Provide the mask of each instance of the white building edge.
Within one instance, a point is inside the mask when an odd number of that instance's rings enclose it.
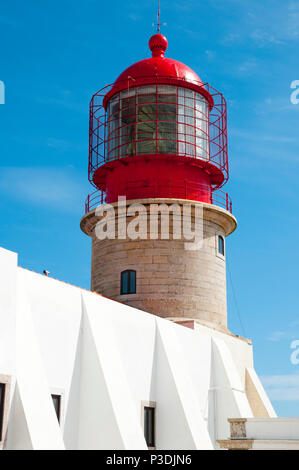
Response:
[[[299,420],[277,418],[270,402],[254,370],[251,341],[220,332],[195,323],[193,329],[185,327],[68,284],[18,267],[16,254],[0,248],[0,382],[6,387],[3,411],[1,448],[9,450],[26,449],[107,449],[122,450],[147,449],[143,427],[143,407],[149,405],[155,408],[155,449],[187,450],[225,448],[299,448]],[[57,418],[51,395],[61,395],[60,424]]]

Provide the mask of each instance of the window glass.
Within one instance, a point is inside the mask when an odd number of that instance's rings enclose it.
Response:
[[[153,407],[144,407],[144,434],[146,442],[148,447],[155,447],[155,408]]]
[[[135,97],[130,97],[121,100],[121,108],[122,114],[121,112],[122,122],[123,124],[134,123],[135,121]]]
[[[122,273],[121,278],[121,293],[124,294],[128,293],[129,282],[129,278],[128,271],[126,271]]]
[[[121,294],[132,294],[136,293],[136,271],[132,270],[126,270],[121,273]]]
[[[130,88],[125,90],[124,90],[120,93],[120,97],[123,98],[125,98],[131,96],[135,96],[136,94],[136,89],[134,88]]]
[[[146,103],[138,105],[137,118],[137,122],[154,121],[156,120],[156,104],[154,103]]]
[[[111,160],[115,159],[118,155],[118,148],[119,126],[119,100],[117,96],[110,102],[109,108],[108,129],[108,159]]]
[[[170,154],[197,157],[204,159],[209,159],[208,110],[207,100],[198,93],[184,88],[167,85],[151,85],[125,90],[114,96],[110,101],[107,112],[108,116],[106,132],[106,152],[108,161],[121,157],[146,154]]]
[[[0,384],[0,441],[2,441],[3,427],[4,410],[5,398],[5,384]]]
[[[135,293],[136,291],[136,272],[134,271],[130,271],[130,278],[129,276],[130,282],[130,292],[128,293]]]
[[[142,94],[138,94],[138,104],[147,103],[156,103],[157,99],[156,97],[156,93],[149,93],[145,94],[146,93]]]
[[[156,131],[155,122],[146,122],[137,124],[137,154],[149,154],[156,153]]]
[[[222,255],[224,255],[224,238],[222,236],[218,236],[218,252]]]
[[[137,93],[140,97],[140,95],[149,94],[156,94],[156,86],[154,85],[152,86],[143,86],[138,88],[137,91]]]
[[[160,103],[172,103],[176,104],[177,100],[177,89],[174,87],[163,85],[159,85],[157,88],[157,102]]]
[[[58,421],[58,422],[60,421],[60,417],[61,401],[61,396],[59,395],[51,395],[52,397],[53,403],[55,410]]]

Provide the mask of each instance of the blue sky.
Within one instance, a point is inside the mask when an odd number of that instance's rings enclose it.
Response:
[[[228,277],[229,326],[234,333],[244,334],[239,315],[247,337],[254,341],[255,368],[262,377],[279,416],[299,416],[299,366],[290,364],[291,341],[299,338],[299,279],[298,275],[299,195],[298,187],[299,161],[299,106],[290,103],[291,81],[299,79],[299,1],[257,0],[240,0],[170,1],[162,0],[160,20],[168,22],[161,32],[167,35],[169,43],[167,55],[185,63],[195,70],[202,79],[224,93],[228,103],[230,181],[227,188],[233,200],[233,209],[240,226],[228,241],[228,262],[232,280]],[[0,153],[1,157],[0,202],[2,221],[0,228],[0,245],[19,254],[19,265],[40,272],[46,267],[54,277],[88,289],[90,278],[90,240],[78,229],[85,197],[90,190],[87,179],[88,139],[88,105],[92,94],[115,79],[124,68],[136,61],[149,56],[147,42],[154,30],[156,4],[154,0],[101,2],[97,0],[56,0],[32,1],[17,0],[0,4],[0,78],[6,85],[6,105],[0,105]]]

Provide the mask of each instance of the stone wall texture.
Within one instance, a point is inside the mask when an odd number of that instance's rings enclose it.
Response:
[[[225,258],[218,253],[218,235],[225,237],[235,229],[236,222],[233,216],[226,211],[216,206],[204,203],[192,202],[193,205],[201,205],[203,209],[203,242],[201,248],[197,250],[185,250],[185,239],[162,239],[160,229],[158,240],[140,239],[134,240],[128,239],[98,240],[94,229],[99,220],[94,211],[87,214],[81,221],[81,227],[83,231],[92,237],[92,257],[91,290],[131,306],[165,318],[193,319],[216,328],[225,329],[227,325],[226,276]],[[121,272],[128,269],[136,270],[137,287],[136,294],[120,295],[120,286]],[[165,200],[147,200],[134,202],[143,203],[149,213],[149,203],[183,204],[187,201],[169,199]],[[173,231],[173,224],[170,224],[170,235]],[[129,223],[134,217],[130,217],[125,223]],[[194,221],[194,207],[192,213]],[[128,206],[132,201],[127,201]]]

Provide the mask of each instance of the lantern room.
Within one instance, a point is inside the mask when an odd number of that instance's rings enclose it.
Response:
[[[145,86],[139,86],[119,92],[110,99],[107,108],[107,116],[106,153],[107,161],[137,155],[178,155],[209,160],[209,137],[208,133],[209,111],[208,101],[198,92],[186,88],[170,85],[157,84]]]
[[[203,84],[195,72],[180,62],[164,57],[167,46],[167,39],[160,34],[155,34],[148,43],[153,56],[133,64],[120,75],[114,84],[105,88],[93,96],[90,106],[89,177],[92,184],[101,191],[106,202],[116,202],[119,196],[124,196],[128,199],[157,198],[178,198],[196,200],[213,203],[214,191],[224,185],[228,178],[226,115],[226,104],[222,95],[207,84]]]

